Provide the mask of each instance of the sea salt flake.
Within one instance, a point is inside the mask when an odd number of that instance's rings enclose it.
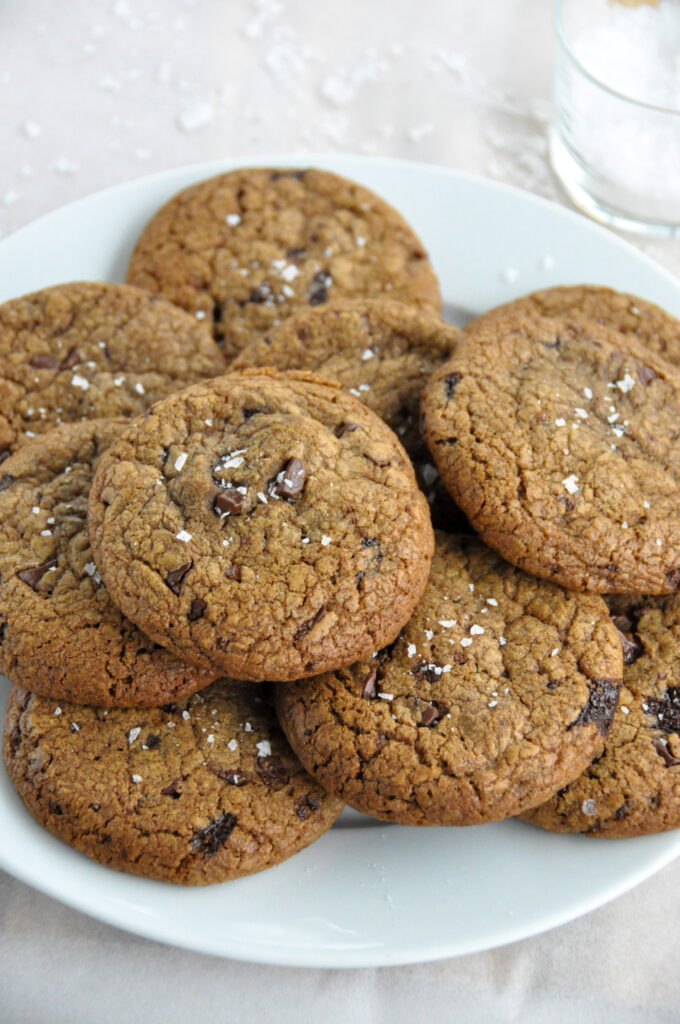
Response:
[[[125,379],[124,375],[118,377],[114,378],[113,382],[115,386],[120,386],[124,383]]]
[[[498,601],[494,598],[488,598],[487,601],[488,604],[494,607],[498,607]]]
[[[190,713],[186,709],[182,711],[182,717],[185,721],[190,719]]]
[[[192,534],[185,530],[180,530],[176,536],[176,540],[177,539],[183,542],[189,542],[192,538]]]
[[[626,371],[623,378],[615,382],[616,386],[624,393],[628,392],[632,389],[636,382],[632,375]]]
[[[73,377],[71,382],[72,386],[80,388],[83,390],[88,390],[90,385],[88,380],[76,373]]]
[[[175,461],[174,466],[176,471],[180,472],[185,464],[188,457],[188,453],[181,453]]]
[[[235,739],[231,739],[228,743],[227,746],[229,750],[234,751],[238,748],[238,741],[234,738]]]
[[[574,473],[563,480],[562,482],[567,491],[571,494],[575,493],[579,490],[577,482],[579,478]]]
[[[506,638],[504,636],[500,636],[498,641],[500,646],[504,646],[507,642]]]
[[[423,631],[425,636],[429,641],[433,639],[434,634],[433,630],[427,629]]]
[[[371,348],[365,348],[362,354],[362,360],[367,361],[373,358],[375,354]]]
[[[128,744],[131,745],[138,737],[141,731],[141,727],[133,727],[128,734]]]
[[[245,732],[251,732],[253,731],[252,726],[250,722],[245,722],[244,728]]]
[[[484,627],[475,624],[471,626],[470,631],[470,635],[483,635],[485,632]]]
[[[551,657],[555,657],[559,652],[560,648],[558,646],[551,651]]]
[[[414,657],[417,651],[416,645],[410,642],[407,647],[407,654],[409,658]]]
[[[214,743],[214,734],[210,733],[206,738],[206,741],[211,744]]]
[[[592,390],[588,387],[584,387],[584,396],[589,399],[593,399],[593,394]]]
[[[61,707],[57,706],[54,711],[54,715],[57,716],[61,715],[62,711]]]
[[[556,418],[555,423],[558,427],[562,427],[566,425],[566,420],[562,418]]]
[[[232,213],[227,215],[225,219],[227,224],[232,227],[238,226],[241,222],[241,218],[239,214],[235,213]]]
[[[143,395],[145,394],[145,391],[144,387],[142,383],[138,381],[135,385],[135,390],[138,394]]]
[[[585,409],[579,408],[575,408],[575,412],[578,417],[583,419],[587,419],[589,414]]]
[[[451,628],[454,624],[454,620],[450,619],[446,620],[439,620],[439,625],[443,627],[444,628]]]
[[[389,693],[385,692],[381,692],[377,694],[379,698],[388,701],[394,700],[394,694]]]
[[[493,708],[498,705],[498,701],[497,700],[493,700],[488,702],[488,706],[489,708]]]
[[[585,799],[581,805],[581,809],[584,814],[588,816],[594,816],[596,813],[596,807],[594,799]]]
[[[472,644],[473,642],[472,638],[468,637],[469,638],[464,638],[460,640],[461,646],[466,647]]]
[[[266,757],[271,755],[271,743],[267,740],[262,740],[256,744],[256,747],[260,756]]]
[[[138,774],[132,774],[131,779],[132,783],[137,784],[141,782],[142,781],[142,777]]]
[[[331,538],[325,535],[322,535],[321,540],[321,545],[325,547],[327,547],[331,542]]]
[[[621,712],[626,715],[630,714],[630,709],[626,706],[621,704],[620,708]]]

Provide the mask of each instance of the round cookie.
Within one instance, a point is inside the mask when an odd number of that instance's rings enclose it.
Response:
[[[318,306],[328,301],[385,294],[440,314],[441,302],[438,283],[422,245],[403,218],[375,194],[356,183],[322,170],[241,168],[195,184],[173,197],[148,223],[133,251],[126,280],[164,297],[205,320],[228,358],[240,351],[256,333],[266,333],[301,306]]]
[[[89,523],[95,562],[117,605],[153,639],[203,668],[215,667],[235,678],[263,681],[298,678],[349,663],[393,639],[409,616],[425,585],[434,543],[426,499],[418,489],[410,462],[395,435],[373,412],[334,383],[301,371],[286,374],[264,369],[231,374],[187,389],[157,404],[149,415],[137,421],[103,456],[91,487]]]
[[[438,535],[429,583],[411,619],[391,646],[348,668],[277,688],[277,714],[293,748],[312,775],[328,790],[359,810],[385,820],[414,825],[473,825],[504,818],[536,804],[572,779],[599,753],[615,708],[622,671],[621,645],[604,602],[598,596],[574,594],[526,575],[506,563],[476,539]]]
[[[198,885],[224,881],[273,866],[310,844],[331,826],[343,807],[340,801],[327,795],[299,765],[276,722],[269,700],[256,696],[252,688],[222,680],[181,703],[147,709],[105,709],[61,703],[13,687],[10,694],[3,740],[4,759],[10,779],[33,817],[57,837],[98,862],[122,871],[174,883]]]
[[[631,336],[661,355],[673,365],[680,366],[680,321],[658,306],[639,297],[601,286],[587,285],[553,287],[535,292],[493,309],[472,321],[466,328],[474,330],[500,316],[565,317],[579,321],[590,321],[616,330],[625,335]]]
[[[147,410],[156,400],[191,383],[225,372],[225,360],[202,323],[171,305],[128,285],[79,282],[59,285],[0,304],[0,461],[23,442],[61,423],[101,417],[135,416]]]
[[[676,685],[680,668],[680,594],[664,597],[618,597],[609,601],[615,622],[620,630],[624,653],[624,672],[619,704],[603,752],[579,778],[523,817],[544,829],[557,832],[581,832],[593,836],[624,837],[650,834],[680,827],[680,689]]]
[[[343,388],[362,401],[382,418],[398,435],[410,455],[423,454],[419,426],[419,398],[425,382],[434,369],[450,355],[461,332],[432,315],[394,300],[378,298],[301,309],[263,337],[256,337],[240,352],[230,369],[270,366],[284,371],[302,369],[315,371],[339,381]]]
[[[102,453],[121,436],[129,421],[118,419],[65,424],[24,445],[3,464],[0,491],[0,669],[16,683],[33,692],[60,699],[103,706],[157,706],[206,686],[217,676],[215,672],[184,663],[152,641],[123,616],[111,600],[92,559],[86,520],[88,498],[92,477]]]
[[[525,318],[520,315],[501,318],[464,333],[453,357],[433,374],[422,395],[424,435],[447,488],[485,541],[521,568],[575,589],[603,592],[669,593],[680,589],[680,450],[677,441],[680,412],[680,372],[634,339],[598,325],[558,318]]]

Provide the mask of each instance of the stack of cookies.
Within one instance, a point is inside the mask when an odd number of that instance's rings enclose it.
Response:
[[[324,834],[346,803],[382,820],[419,825],[468,825],[520,815],[545,828],[616,836],[680,826],[680,688],[673,685],[680,654],[680,457],[673,454],[680,411],[680,324],[655,306],[605,289],[559,287],[489,312],[460,332],[442,321],[438,282],[420,242],[401,216],[365,188],[325,172],[245,169],[197,185],[174,197],[147,225],[132,255],[126,285],[67,283],[0,306],[0,668],[12,681],[4,734],[5,767],[29,811],[52,833],[103,864],[166,881],[197,884],[226,880],[276,864]]]

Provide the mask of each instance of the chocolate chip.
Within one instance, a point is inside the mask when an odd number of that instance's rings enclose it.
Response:
[[[247,784],[249,780],[246,773],[225,769],[210,762],[207,766],[210,771],[225,782],[236,787],[241,787]]]
[[[680,759],[671,754],[666,741],[662,739],[658,739],[654,742],[654,746],[658,754],[664,759],[666,764],[668,767],[680,765]]]
[[[325,614],[327,610],[327,606],[324,604],[319,609],[314,616],[301,624],[294,633],[293,639],[298,640],[309,632],[310,632],[313,627]]]
[[[628,815],[632,806],[632,801],[626,800],[616,811],[613,816],[613,819],[618,821],[623,820],[628,817]]]
[[[88,805],[91,810],[96,813],[100,810],[100,804],[96,803],[91,803]]]
[[[213,307],[213,314],[212,316],[213,324],[217,325],[222,321],[223,307],[221,303],[215,300]]]
[[[173,799],[178,799],[182,793],[179,779],[175,779],[168,785],[161,790],[161,794],[172,798]]]
[[[15,481],[15,477],[10,474],[6,473],[0,479],[0,491],[3,491]],[[9,452],[6,454],[3,452],[0,458],[0,462],[4,461],[5,459],[9,457]]]
[[[661,698],[648,697],[643,700],[648,715],[655,716],[657,720],[653,726],[666,734],[680,732],[680,687],[670,686]]]
[[[335,433],[336,437],[341,438],[346,434],[352,432],[356,430],[361,429],[357,424],[350,422],[346,422],[335,428]]]
[[[36,368],[55,369],[59,366],[59,362],[52,354],[37,354],[28,361],[31,367]]]
[[[629,665],[636,661],[644,652],[644,647],[640,639],[637,635],[632,635],[625,632],[618,630],[623,652],[623,660],[625,665]]]
[[[577,717],[567,728],[568,730],[581,725],[594,724],[603,736],[607,734],[618,702],[619,692],[619,684],[605,679],[589,681],[589,696],[586,704]]]
[[[56,567],[58,563],[57,558],[51,558],[39,565],[22,570],[17,573],[19,579],[20,579],[35,590],[44,575],[50,570]]]
[[[255,304],[264,304],[271,296],[271,289],[268,282],[265,280],[257,287],[251,290],[247,302]]]
[[[377,683],[378,667],[377,665],[373,665],[365,677],[362,684],[362,697],[369,699],[375,699],[377,692]]]
[[[297,798],[294,803],[296,814],[301,820],[305,820],[309,815],[310,813],[314,813],[318,810],[320,805],[318,801],[312,797],[307,793]]]
[[[680,567],[679,567],[672,570],[668,570],[665,575],[668,582],[671,587],[675,590],[680,589]]]
[[[363,548],[370,548],[377,547],[379,543],[379,539],[375,537],[365,537],[362,539],[361,546]]]
[[[266,785],[274,789],[278,789],[288,784],[290,778],[290,774],[282,760],[274,755],[269,756],[259,756],[257,759],[257,769],[258,773]]]
[[[420,722],[420,725],[427,727],[437,724],[449,711],[449,706],[437,701],[433,701],[428,704],[423,711]]]
[[[327,301],[328,295],[328,287],[332,280],[327,270],[320,270],[313,277],[307,292],[307,296],[309,305],[314,306],[321,304]]]
[[[445,399],[450,400],[453,396],[457,386],[462,379],[462,375],[457,372],[453,372],[444,378],[444,383]]]
[[[155,749],[159,746],[161,742],[161,737],[157,734],[149,734],[146,739],[145,743],[148,749]]]
[[[188,615],[188,620],[193,622],[201,618],[203,615],[206,608],[206,602],[200,598],[193,598]]]
[[[69,349],[67,354],[60,364],[60,370],[66,370],[71,369],[81,361],[80,355],[76,347],[74,346]]]
[[[302,462],[297,458],[293,456],[287,463],[283,471],[283,477],[277,485],[275,489],[275,493],[282,497],[291,499],[297,497],[302,491],[304,487],[306,479],[306,471]]]
[[[433,683],[439,680],[442,674],[442,666],[435,663],[429,663],[423,660],[419,660],[411,670],[411,674],[419,677]]]
[[[659,376],[653,369],[643,364],[637,367],[637,374],[642,384],[648,386],[651,382],[653,380]]]
[[[174,701],[161,705],[161,710],[167,713],[175,713],[177,710],[177,705]]]
[[[202,853],[206,859],[219,851],[231,834],[237,822],[236,814],[224,813],[204,828],[195,830],[191,842],[193,850]]]
[[[60,816],[64,813],[60,805],[56,802],[52,800],[48,800],[48,808],[51,813]]]
[[[227,579],[231,579],[240,582],[242,578],[242,570],[240,565],[229,565],[225,571],[225,575]]]
[[[464,652],[460,651],[454,651],[451,656],[454,663],[461,666],[467,664],[468,659]]]
[[[212,506],[219,512],[223,514],[237,515],[241,513],[245,497],[239,490],[233,487],[229,487],[216,495]]]
[[[189,561],[177,569],[169,572],[165,580],[166,584],[176,596],[180,594],[181,586],[183,579],[193,565],[193,561],[190,559]]]

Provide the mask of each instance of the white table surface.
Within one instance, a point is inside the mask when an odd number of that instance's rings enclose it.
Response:
[[[545,130],[550,114],[552,54],[549,0],[419,0],[143,0],[0,0],[0,238],[49,210],[107,185],[172,166],[234,154],[256,161],[257,153],[349,151],[419,159],[483,175],[565,202],[546,162]],[[668,1022],[680,1019],[680,973],[675,962],[680,929],[680,861],[607,907],[550,933],[499,950],[423,966],[347,972],[269,968],[191,954],[130,936],[72,911],[0,873],[0,1024],[222,1021],[230,1022],[323,1020],[325,1024],[412,1021]],[[672,272],[680,275],[680,242],[637,243]]]

